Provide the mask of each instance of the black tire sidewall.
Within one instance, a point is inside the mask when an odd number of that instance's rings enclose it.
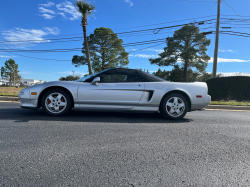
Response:
[[[163,117],[168,119],[172,119],[175,120],[183,118],[186,114],[188,110],[188,105],[187,101],[184,96],[180,95],[182,94],[177,94],[177,93],[175,94],[170,94],[165,97],[162,101],[160,107],[160,112]],[[166,110],[166,105],[167,101],[172,97],[178,97],[182,99],[185,105],[185,109],[182,115],[178,116],[179,117],[174,117],[169,115]]]
[[[53,89],[48,91],[42,96],[41,105],[44,111],[48,114],[52,116],[59,116],[67,114],[71,109],[72,102],[70,97],[68,93],[63,90],[59,89]],[[60,113],[52,113],[46,108],[45,104],[45,100],[48,95],[52,93],[56,93],[54,92],[61,93],[67,100],[67,105],[65,109]]]

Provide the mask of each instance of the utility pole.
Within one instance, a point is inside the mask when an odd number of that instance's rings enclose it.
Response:
[[[73,72],[73,76],[74,76],[74,72],[76,71],[71,71]]]
[[[15,86],[15,63],[14,65],[14,71],[13,75],[14,77],[14,81],[13,86]]]
[[[217,19],[216,34],[216,38],[215,45],[214,56],[213,67],[213,71],[212,78],[216,78],[217,71],[217,67],[218,53],[219,37],[220,20],[220,8],[221,0],[217,0],[218,2],[217,15]]]

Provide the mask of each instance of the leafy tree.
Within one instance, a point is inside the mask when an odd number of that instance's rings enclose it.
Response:
[[[20,82],[21,76],[17,73],[19,73],[18,68],[18,64],[16,64],[16,62],[12,59],[8,59],[10,60],[5,61],[5,63],[3,67],[1,67],[1,77],[5,79],[9,80],[10,83],[11,81],[14,85],[19,82]]]
[[[163,72],[159,67],[158,71],[154,72],[153,71],[153,75],[157,76],[158,77],[162,78],[166,80],[169,80],[170,71],[163,70]]]
[[[87,64],[88,64],[89,74],[93,74],[90,58],[89,50],[88,46],[87,33],[86,35],[87,29],[86,31],[87,22],[87,18],[92,12],[95,8],[93,5],[82,0],[77,0],[76,5],[78,7],[78,11],[82,14],[82,21],[81,21],[83,29],[84,37],[85,52],[86,56]]]
[[[182,67],[181,69],[178,65],[174,65],[174,68],[170,71],[163,70],[163,72],[159,67],[158,71],[153,73],[155,75],[166,80],[173,82],[184,82],[183,77],[183,75],[182,77],[184,71]],[[189,69],[188,72],[188,80],[191,81],[196,81],[197,78],[200,74],[197,72],[195,72],[191,69]]]
[[[129,62],[128,57],[128,53],[127,53],[122,45],[123,41],[122,39],[118,39],[118,36],[111,29],[102,27],[94,30],[94,34],[90,34],[89,38],[88,39],[90,54],[92,61],[92,65],[94,72],[98,72],[109,68],[122,67],[123,67],[127,66]],[[87,64],[87,60],[86,55],[82,56],[74,55],[72,59],[72,64],[76,67]],[[83,46],[83,48],[82,53],[85,54],[85,46]]]
[[[207,39],[205,35],[199,32],[199,27],[191,25],[186,25],[180,29],[175,31],[173,37],[168,37],[166,40],[167,47],[164,48],[164,52],[160,53],[158,58],[154,59],[148,59],[152,64],[156,64],[160,66],[173,66],[177,64],[177,60],[182,62],[181,68],[183,68],[183,72],[182,77],[185,82],[189,81],[188,78],[188,71],[192,68],[196,68],[200,72],[204,72],[207,66],[208,61],[210,58],[206,53],[207,49],[206,47],[210,45],[211,41]]]
[[[69,75],[65,77],[62,77],[58,80],[63,81],[73,81],[77,80],[81,78],[79,75],[74,76],[70,75]]]
[[[205,82],[210,79],[212,79],[212,73],[210,73],[204,72],[203,74],[197,77],[197,81],[201,82]],[[222,77],[222,74],[217,74],[216,77],[219,78],[217,77]]]

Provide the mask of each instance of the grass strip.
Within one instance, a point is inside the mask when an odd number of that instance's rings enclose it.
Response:
[[[17,97],[19,92],[21,92],[19,91],[25,88],[23,87],[19,87],[19,88],[8,86],[0,86],[0,96],[8,96]]]
[[[250,102],[237,102],[223,101],[211,101],[210,105],[224,105],[239,106],[250,106]]]
[[[0,96],[4,96],[13,97],[18,97],[18,94],[8,94],[0,93]]]

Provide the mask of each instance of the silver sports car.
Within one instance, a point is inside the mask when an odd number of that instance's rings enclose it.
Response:
[[[58,81],[45,83],[29,87],[24,89],[19,92],[20,105],[22,108],[35,109],[42,107],[47,114],[55,116],[65,115],[73,108],[78,111],[95,111],[144,112],[156,112],[160,111],[163,117],[170,119],[182,119],[186,114],[188,112],[196,110],[203,110],[210,102],[212,98],[208,95],[208,91],[206,83],[198,82],[179,83],[173,82],[169,82],[160,78],[139,70],[122,68],[115,68],[113,69],[109,69],[84,77],[76,81]]]

